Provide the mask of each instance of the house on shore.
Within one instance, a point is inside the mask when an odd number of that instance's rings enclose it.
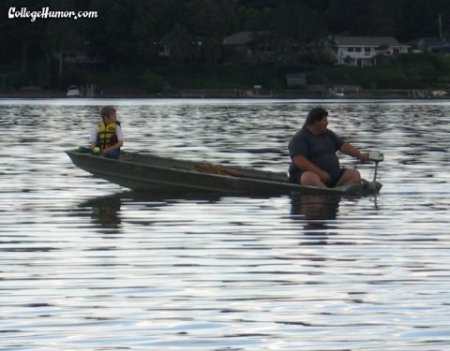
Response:
[[[447,40],[434,37],[421,37],[423,38],[418,38],[408,43],[412,46],[412,52],[418,54],[427,52],[432,53],[446,55],[450,55],[450,44]]]
[[[85,49],[72,48],[72,49],[59,50],[54,50],[52,53],[53,58],[61,61],[65,63],[76,64],[89,64],[87,65],[102,63],[103,61],[99,56],[92,53]]]
[[[238,32],[228,36],[223,39],[222,44],[225,50],[225,55],[228,59],[235,60],[239,62],[246,62],[250,63],[263,62],[269,62],[273,60],[275,53],[270,32],[262,31],[252,32],[246,31],[244,32]]]
[[[398,42],[398,40],[393,37],[370,37],[348,36],[335,36],[332,40],[332,45],[335,57],[336,64],[360,67],[368,66],[377,64],[377,60],[379,56],[393,56],[408,53],[410,46]]]

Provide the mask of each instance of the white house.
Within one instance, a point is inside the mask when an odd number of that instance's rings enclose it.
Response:
[[[333,40],[333,45],[337,64],[341,64],[360,67],[376,64],[377,56],[380,55],[388,56],[408,53],[410,46],[400,43],[393,37],[368,37],[346,36],[336,36]]]
[[[73,49],[69,50],[53,51],[52,55],[56,59],[63,60],[61,61],[67,63],[82,64],[94,64],[101,63],[102,59],[99,56],[91,54],[84,50]]]

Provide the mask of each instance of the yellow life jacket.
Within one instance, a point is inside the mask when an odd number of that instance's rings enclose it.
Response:
[[[108,147],[117,143],[118,142],[117,133],[116,135],[117,126],[120,126],[120,122],[115,122],[107,124],[106,124],[102,121],[98,123],[97,128],[97,138],[96,145],[102,149],[102,150]]]

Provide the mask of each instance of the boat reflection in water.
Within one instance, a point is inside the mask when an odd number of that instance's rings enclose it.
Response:
[[[196,193],[190,192],[143,192],[125,191],[111,195],[99,197],[82,202],[78,207],[78,215],[90,218],[92,224],[97,228],[101,228],[105,233],[112,234],[121,232],[123,223],[123,217],[127,218],[127,214],[121,213],[124,205],[130,212],[139,211],[139,222],[144,225],[148,225],[151,221],[148,211],[159,210],[163,207],[189,202],[194,206],[201,203],[215,204],[221,201],[227,194],[216,194],[201,192]],[[341,196],[305,195],[293,195],[289,196],[291,207],[290,218],[303,224],[304,233],[316,236],[334,230],[330,224],[336,219]],[[147,211],[147,215],[142,214]],[[261,197],[262,200],[267,198]]]
[[[132,210],[143,211],[151,209],[159,208],[180,202],[194,202],[198,201],[212,203],[219,201],[222,197],[218,194],[186,192],[169,192],[165,191],[143,192],[125,191],[123,192],[99,197],[85,201],[78,205],[80,209],[88,209],[88,213],[81,211],[82,216],[90,216],[92,223],[96,227],[100,227],[110,234],[119,233],[122,228],[122,222],[121,209],[124,204],[132,204]],[[151,222],[141,217],[140,222],[147,225]],[[115,231],[110,231],[113,229],[118,229]]]

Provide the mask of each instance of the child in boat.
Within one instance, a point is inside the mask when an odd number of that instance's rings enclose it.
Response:
[[[91,149],[100,148],[96,150],[100,155],[109,158],[118,159],[120,155],[120,149],[123,145],[124,141],[124,135],[120,123],[117,119],[116,110],[113,106],[105,106],[101,109],[100,113],[102,120],[97,124],[96,128],[92,131],[90,139]]]

